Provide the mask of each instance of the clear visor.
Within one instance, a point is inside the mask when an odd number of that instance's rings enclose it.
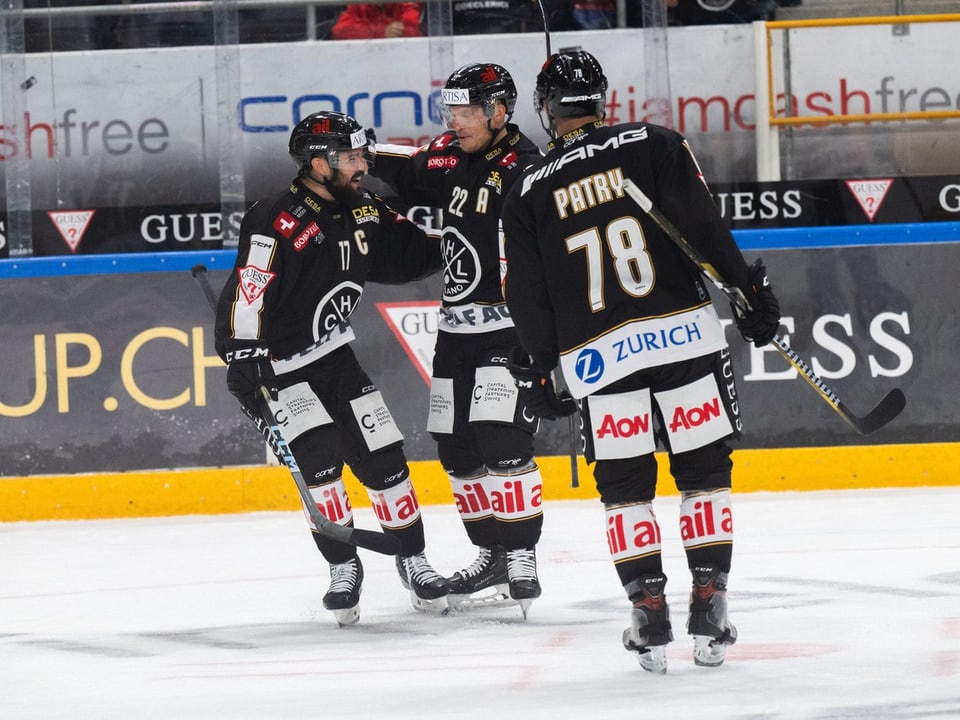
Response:
[[[375,164],[376,152],[373,142],[369,142],[365,147],[349,150],[345,150],[329,151],[326,156],[328,164],[334,169],[341,169],[347,172],[352,172],[364,167],[371,167]]]
[[[359,164],[360,160],[364,160],[369,168],[374,165],[376,157],[375,137],[372,130],[359,130],[349,136],[351,150],[341,150],[329,151],[326,156],[329,165],[335,169],[351,167],[356,168]]]
[[[493,103],[487,103],[483,105],[449,105],[443,102],[439,107],[439,113],[442,121],[447,128],[452,128],[454,124],[465,125],[475,124],[479,122],[484,122],[494,116],[494,108]]]

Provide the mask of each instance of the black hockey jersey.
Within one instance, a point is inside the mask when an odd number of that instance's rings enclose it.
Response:
[[[444,274],[440,329],[449,332],[483,332],[513,326],[504,306],[502,285],[503,265],[501,214],[505,197],[524,169],[542,157],[538,147],[510,123],[505,138],[484,153],[468,154],[462,150],[454,132],[447,131],[421,147],[377,145],[377,158],[372,173],[395,189],[405,203],[440,209],[441,246]]]
[[[677,133],[658,126],[636,123],[609,127],[601,122],[588,124],[551,143],[548,154],[517,182],[507,199],[503,216],[507,264],[506,299],[523,345],[537,362],[552,367],[559,361],[572,394],[580,398],[637,370],[707,354],[726,346],[721,325],[697,268],[623,190],[623,180],[630,177],[724,278],[740,287],[746,284],[747,265],[717,209],[686,141]]]
[[[366,192],[352,207],[343,207],[314,195],[298,178],[283,192],[254,204],[241,221],[237,262],[220,295],[215,332],[217,352],[223,357],[233,341],[262,341],[269,346],[277,372],[297,368],[353,339],[348,319],[360,300],[366,281],[395,284],[419,279],[441,269],[437,240],[426,235],[422,229],[388,207],[381,199]]]

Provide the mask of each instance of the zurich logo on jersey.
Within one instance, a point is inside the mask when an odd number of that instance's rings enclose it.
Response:
[[[592,384],[598,382],[603,375],[605,366],[601,353],[594,349],[585,349],[578,355],[575,366],[577,375],[580,380],[587,384]]]

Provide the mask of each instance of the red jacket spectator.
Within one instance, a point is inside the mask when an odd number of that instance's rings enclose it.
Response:
[[[405,3],[365,4],[351,4],[341,13],[331,31],[332,39],[362,39],[409,36],[422,36],[423,32],[420,26],[421,7],[420,3],[404,2]]]

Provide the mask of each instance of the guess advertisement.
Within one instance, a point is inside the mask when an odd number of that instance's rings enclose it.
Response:
[[[732,229],[753,229],[953,221],[960,221],[960,175],[945,176],[898,177],[726,184],[710,184],[714,199]],[[67,211],[35,211],[32,216],[34,256],[217,249],[235,246],[243,211],[232,211],[226,214],[215,204],[115,208],[93,207]],[[5,233],[6,215],[0,213],[0,257],[8,257]],[[413,208],[408,214],[411,220],[429,225],[432,219],[423,215],[424,208]]]

